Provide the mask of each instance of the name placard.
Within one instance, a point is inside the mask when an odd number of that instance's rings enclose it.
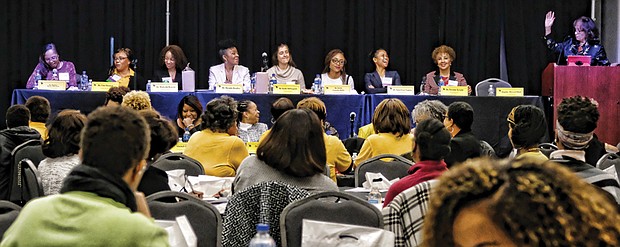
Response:
[[[152,82],[151,85],[151,92],[178,92],[178,83],[174,83],[158,82]]]
[[[323,86],[324,94],[350,94],[351,87],[348,85],[325,85]]]
[[[467,86],[441,86],[441,95],[444,96],[467,96],[469,95]]]
[[[172,147],[170,151],[176,153],[183,153],[188,143],[180,141],[173,147]]]
[[[248,153],[252,154],[256,154],[256,153],[258,146],[259,143],[257,142],[248,142],[246,143],[245,144],[246,148],[248,151]]]
[[[49,90],[62,91],[66,90],[67,81],[45,80],[39,80],[38,83],[38,89],[43,90]]]
[[[299,94],[300,92],[300,85],[296,84],[274,84],[273,93],[276,94]]]
[[[93,80],[91,91],[103,92],[107,92],[111,87],[114,87],[119,85],[118,82],[106,82],[98,81],[100,82],[94,81]]]
[[[235,94],[242,94],[243,92],[243,85],[241,84],[226,84],[220,83],[216,85],[216,93]]]
[[[388,86],[387,89],[387,94],[398,95],[414,95],[415,93],[415,86]]]
[[[506,88],[497,87],[499,88],[496,88],[496,96],[511,97],[520,97],[524,96],[524,88],[520,87]]]

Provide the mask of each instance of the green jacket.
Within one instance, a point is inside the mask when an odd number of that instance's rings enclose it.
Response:
[[[75,191],[62,194],[45,197],[31,201],[22,209],[17,219],[5,233],[0,246],[168,246],[168,239],[167,232],[158,226],[150,219],[139,213],[132,213],[125,205],[108,198],[100,197],[93,193]]]

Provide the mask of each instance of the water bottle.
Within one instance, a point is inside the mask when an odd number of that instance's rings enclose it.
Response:
[[[253,73],[251,77],[251,83],[250,87],[251,85],[250,92],[251,94],[255,94],[256,92],[256,73]]]
[[[151,80],[148,80],[146,86],[146,92],[151,92]]]
[[[89,79],[88,82],[87,88],[86,89],[87,91],[91,91],[92,89],[92,79]]]
[[[495,90],[493,86],[494,85],[490,85],[488,89],[488,96],[495,96]]]
[[[445,81],[442,79],[445,77],[441,76],[440,75],[440,80],[438,84],[438,95],[441,95],[441,87],[444,86],[445,86]]]
[[[38,83],[42,78],[41,74],[39,69],[36,70],[35,79],[35,83],[33,89],[38,89]]]
[[[79,89],[84,91],[88,89],[88,81],[89,83],[88,74],[87,76],[86,71],[82,71],[82,73],[79,87],[81,88]]]
[[[322,94],[322,82],[320,74],[316,74],[316,76],[313,82],[313,93],[316,94]]]
[[[275,247],[276,245],[275,241],[274,240],[269,234],[269,225],[267,224],[257,224],[256,228],[257,232],[257,233],[251,240],[249,244],[249,247]]]
[[[52,76],[52,80],[59,80],[58,72],[57,69],[53,69],[52,74],[53,72]]]
[[[371,190],[368,195],[368,201],[369,203],[378,207],[381,207],[382,205],[382,196],[378,188],[375,184],[375,181],[372,181],[371,184]]]
[[[269,93],[273,93],[275,83],[276,84],[277,84],[277,80],[275,76],[275,74],[272,74],[269,81]]]
[[[191,136],[191,134],[189,130],[189,128],[185,128],[185,131],[182,137],[182,142],[188,142]]]

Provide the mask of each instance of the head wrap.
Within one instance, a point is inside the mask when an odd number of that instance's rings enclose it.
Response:
[[[575,150],[582,150],[587,148],[590,142],[593,138],[593,131],[588,133],[577,133],[566,130],[560,125],[559,121],[556,121],[556,129],[558,141],[562,143],[562,144],[566,149]]]

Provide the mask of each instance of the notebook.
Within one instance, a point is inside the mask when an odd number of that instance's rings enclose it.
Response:
[[[567,57],[568,65],[569,66],[590,66],[591,57],[590,56],[578,55],[570,55]]]

